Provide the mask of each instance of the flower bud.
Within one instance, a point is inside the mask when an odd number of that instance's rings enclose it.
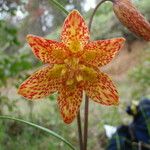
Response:
[[[148,41],[150,41],[150,24],[144,17],[136,8],[131,1],[132,0],[112,0],[113,4],[113,8],[116,15],[122,24],[125,26],[132,32],[137,36],[142,38]]]

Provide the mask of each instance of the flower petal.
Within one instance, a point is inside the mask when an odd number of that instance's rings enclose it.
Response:
[[[69,124],[70,123],[73,121],[77,114],[82,100],[82,89],[80,88],[73,89],[73,90],[68,88],[66,89],[67,88],[62,88],[62,90],[60,92],[58,99],[58,105],[62,116],[65,123]]]
[[[40,59],[42,62],[47,63],[53,63],[51,64],[58,63],[63,63],[63,62],[66,57],[66,50],[67,50],[66,46],[62,43],[55,41],[50,40],[42,38],[42,37],[32,35],[28,35],[27,38],[27,40],[32,49],[32,50],[36,57]]]
[[[89,33],[88,28],[84,20],[80,14],[77,10],[73,10],[68,16],[64,22],[64,23],[61,35],[61,39],[64,44],[65,42],[65,46],[66,44],[72,52],[77,52],[83,49],[84,46],[88,43],[89,39]]]
[[[97,102],[104,105],[118,105],[119,102],[119,98],[118,93],[116,89],[116,88],[111,80],[106,74],[102,73],[100,73],[98,77],[96,82],[87,82],[85,86],[85,90],[87,94],[90,98],[96,102]]]
[[[85,51],[81,58],[84,62],[94,66],[99,67],[105,65],[110,62],[115,55],[121,48],[122,47],[125,40],[124,38],[113,38],[115,39],[103,40],[95,41],[91,42],[84,47],[84,51]]]
[[[59,71],[60,73],[60,68],[58,69],[54,65],[53,69],[51,66],[48,66],[44,67],[32,75],[25,81],[20,85],[18,92],[19,94],[28,99],[37,99],[45,97],[55,92],[60,88],[62,82],[62,78],[61,80],[60,75],[58,77]]]

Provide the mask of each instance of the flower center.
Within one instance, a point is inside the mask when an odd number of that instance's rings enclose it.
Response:
[[[66,59],[65,58],[65,62],[64,60],[66,67],[66,68],[67,69],[63,70],[62,71],[63,76],[65,73],[66,79],[66,85],[72,88],[74,88],[76,84],[77,84],[84,80],[85,81],[91,81],[96,78],[96,72],[93,68],[85,66],[84,64],[80,64],[79,59],[80,58],[75,57]]]
[[[79,58],[73,57],[74,58],[65,59],[65,61],[64,61],[66,65],[67,71],[66,69],[67,76],[66,85],[73,87],[79,82],[83,80],[83,78],[81,74],[80,73],[79,62]]]
[[[64,61],[66,65],[68,68],[68,69],[72,70],[76,70],[78,68],[79,62],[79,58],[78,58],[72,57],[74,58],[65,59]]]

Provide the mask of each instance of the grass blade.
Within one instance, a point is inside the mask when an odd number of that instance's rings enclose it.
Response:
[[[0,119],[5,119],[17,121],[31,126],[41,130],[47,133],[52,136],[53,136],[58,139],[62,141],[66,144],[73,150],[75,150],[75,149],[72,144],[65,139],[61,136],[54,132],[55,131],[49,130],[49,129],[36,124],[26,121],[25,120],[12,117],[8,116],[0,116]]]

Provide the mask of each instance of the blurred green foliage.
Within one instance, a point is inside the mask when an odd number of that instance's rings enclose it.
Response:
[[[9,24],[4,20],[0,20],[0,44],[1,50],[3,50],[7,48],[9,46],[15,45],[19,45],[19,42],[17,36],[17,28]]]
[[[0,86],[3,86],[3,84],[6,84],[7,79],[15,77],[16,78],[20,75],[23,70],[28,70],[32,68],[33,63],[31,59],[29,59],[29,55],[25,54],[17,54],[9,55],[3,52],[1,52],[0,55],[1,62],[0,65]]]
[[[10,149],[12,150],[16,150],[16,148],[19,150],[27,150],[25,149],[32,150],[38,150],[42,149],[47,150],[51,150],[62,149],[69,150],[71,149],[62,142],[53,137],[49,136],[45,133],[39,130],[20,123],[14,121],[10,121],[8,120],[2,121],[0,120],[0,131],[0,145],[2,150],[6,150]],[[48,105],[45,106],[42,111],[34,112],[33,111],[32,117],[32,121],[30,117],[31,114],[27,115],[28,114],[22,115],[24,114],[17,114],[18,116],[16,117],[20,117],[26,120],[30,120],[32,122],[36,122],[36,124],[41,125],[54,131],[61,135],[70,141],[71,141],[72,138],[72,143],[77,143],[76,134],[76,130],[73,131],[74,127],[73,125],[68,128],[68,126],[64,126],[64,124],[62,120],[60,120],[60,115],[59,117],[58,109],[55,104],[57,102],[47,102]],[[71,132],[70,137],[71,139],[68,138],[68,132]],[[49,109],[49,105],[51,105],[51,109]]]
[[[143,59],[145,60],[140,61],[142,62],[134,68],[132,70],[129,74],[130,79],[132,83],[133,88],[132,95],[133,99],[139,100],[142,97],[150,97],[150,53],[149,48],[147,51],[146,49],[144,55],[147,57]]]

